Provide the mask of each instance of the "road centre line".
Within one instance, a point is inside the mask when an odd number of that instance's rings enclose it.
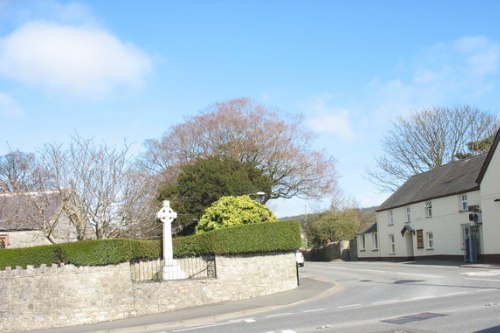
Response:
[[[293,315],[294,314],[290,312],[288,313],[283,313],[271,315],[267,315],[266,318],[275,318],[287,316]]]
[[[397,272],[397,275],[417,276],[421,277],[436,278],[444,278],[443,276],[433,275],[421,274],[417,273],[413,273]]]
[[[500,280],[498,279],[490,279],[474,278],[463,278],[466,280],[474,280],[479,281],[494,282],[500,282]]]
[[[407,301],[405,300],[386,300],[384,301],[380,301],[370,303],[373,305],[380,305],[384,304],[399,303]]]
[[[438,297],[434,295],[430,295],[428,296],[423,296],[410,298],[409,300],[416,301],[414,300],[419,300],[430,299]]]
[[[325,308],[320,308],[316,309],[307,310],[301,311],[304,313],[319,312],[326,310]]]
[[[361,306],[361,304],[349,304],[351,305],[339,306],[338,305],[337,309],[341,309],[350,308],[354,307]]]
[[[367,269],[363,269],[359,268],[361,269],[356,269],[360,271],[373,272],[381,273],[385,273],[388,271],[379,270]]]
[[[472,293],[467,291],[463,291],[461,292],[449,293],[444,296],[451,296],[462,295]]]

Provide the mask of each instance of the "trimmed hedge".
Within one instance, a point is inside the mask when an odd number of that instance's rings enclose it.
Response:
[[[295,250],[301,246],[300,227],[299,223],[295,221],[283,221],[272,223],[261,223],[251,224],[216,230],[202,234],[173,239],[175,257],[208,254],[237,254],[263,252],[284,251]]]
[[[0,252],[0,269],[19,266],[24,267],[30,265],[37,267],[43,264],[50,265],[56,263],[73,264],[77,266],[92,266],[114,264],[136,259],[155,259],[161,256],[161,245],[159,241],[132,240],[130,239],[108,239],[104,240],[92,240],[60,244],[41,246],[26,248],[2,249]]]
[[[161,242],[157,240],[108,239],[104,240],[92,240],[27,248],[0,249],[0,268],[21,266],[25,268],[28,264],[37,267],[43,264],[49,265],[56,264],[72,264],[76,266],[93,266],[115,264],[133,260],[146,259],[156,259],[162,256]],[[244,225],[207,232],[203,234],[184,237],[173,238],[174,257],[194,256],[208,254],[237,254],[296,250],[301,246],[300,227],[299,223],[295,221],[282,221],[273,223],[260,223]]]

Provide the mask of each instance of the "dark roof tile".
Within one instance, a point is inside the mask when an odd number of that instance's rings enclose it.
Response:
[[[418,202],[465,192],[478,189],[479,185],[477,181],[478,176],[485,161],[487,154],[482,154],[467,159],[455,161],[450,163],[433,169],[424,173],[410,177],[403,185],[378,207],[377,211],[386,210],[403,206]]]
[[[0,194],[0,231],[40,230],[43,229],[44,221],[50,221],[56,214],[60,208],[60,204],[58,192],[46,192],[14,193]]]

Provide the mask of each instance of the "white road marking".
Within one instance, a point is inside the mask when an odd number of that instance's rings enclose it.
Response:
[[[356,269],[360,271],[373,272],[382,273],[386,273],[386,271],[381,270],[365,269]]]
[[[500,282],[500,279],[489,279],[473,278],[463,278],[466,280],[484,281],[489,282]]]
[[[445,296],[452,296],[461,295],[468,294],[471,292],[464,291],[463,292],[459,292],[451,293],[446,294]]]
[[[417,273],[413,273],[397,272],[397,275],[402,275],[417,276],[421,277],[436,278],[443,278],[443,276],[433,275],[421,274]]]
[[[280,317],[293,315],[293,313],[279,313],[281,314],[269,315],[265,317],[267,318],[275,318]]]
[[[428,295],[430,296],[423,296],[410,298],[409,300],[421,300],[434,298],[437,296],[433,295]]]
[[[316,312],[320,312],[326,310],[325,308],[317,308],[319,309],[314,309],[301,311],[304,313]]]
[[[463,275],[474,276],[493,276],[500,275],[500,270],[493,270],[489,271],[479,271],[469,272],[459,273]]]
[[[384,301],[373,302],[370,304],[375,305],[388,304],[392,303],[396,303],[405,302],[405,300],[386,300]]]
[[[351,305],[339,306],[336,308],[338,309],[350,308],[354,307],[361,306],[361,304],[349,304]]]

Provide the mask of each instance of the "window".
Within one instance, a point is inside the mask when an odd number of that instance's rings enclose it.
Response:
[[[360,249],[361,251],[365,251],[366,247],[365,239],[365,235],[363,234],[364,235],[360,235]]]
[[[434,245],[433,233],[432,232],[428,232],[427,235],[427,248],[429,249],[433,249]]]
[[[378,248],[378,237],[377,233],[373,233],[373,242],[374,248],[372,249],[377,250]]]
[[[461,197],[461,205],[460,207],[462,211],[467,211],[468,209],[468,203],[467,194],[462,194]]]
[[[426,218],[431,218],[432,216],[432,203],[431,201],[427,201],[425,204],[425,212]]]
[[[417,241],[417,248],[419,249],[423,249],[424,247],[423,230],[418,230],[416,231]]]
[[[391,245],[390,249],[390,253],[393,254],[397,251],[394,250],[396,250],[395,245],[395,239],[394,234],[390,234],[389,237],[390,247]]]
[[[406,207],[406,210],[407,222],[411,222],[411,209],[410,207]]]
[[[388,219],[388,225],[393,225],[394,223],[393,214],[393,210],[389,210],[388,213],[389,218]]]

